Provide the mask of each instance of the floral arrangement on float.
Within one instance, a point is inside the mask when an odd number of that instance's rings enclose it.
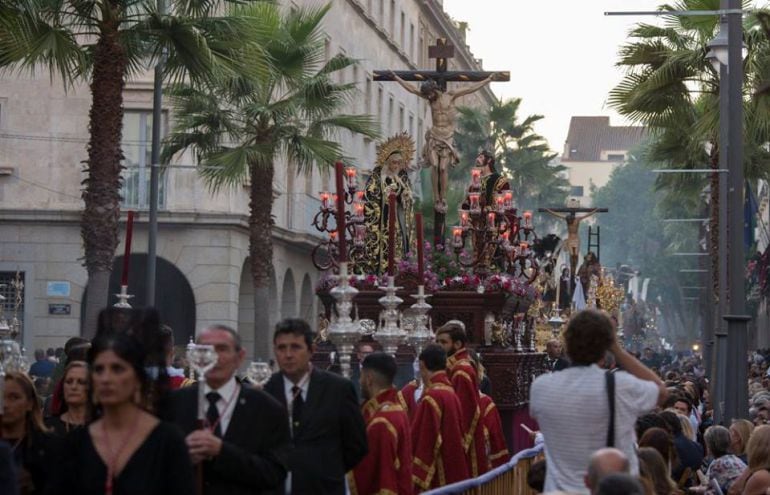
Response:
[[[464,267],[457,260],[457,255],[452,248],[439,245],[435,248],[426,242],[424,248],[426,260],[424,274],[425,293],[434,293],[444,291],[453,291],[487,293],[502,293],[507,294],[519,301],[522,307],[528,307],[535,301],[540,299],[541,295],[534,285],[528,284],[525,280],[503,273],[493,273],[483,277]],[[396,264],[395,285],[407,291],[416,290],[420,278],[416,256],[409,252],[406,257]],[[387,284],[387,275],[359,274],[350,276],[349,284],[359,290],[377,290]],[[338,283],[338,276],[329,270],[319,281],[316,287],[316,294],[328,294]]]

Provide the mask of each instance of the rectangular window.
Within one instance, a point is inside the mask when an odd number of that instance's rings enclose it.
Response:
[[[414,45],[415,31],[415,27],[413,23],[410,23],[409,46],[409,55],[410,59],[415,60]]]
[[[401,10],[400,17],[400,41],[402,50],[406,51],[407,45],[405,37],[406,35],[406,26],[405,13]]]
[[[388,133],[390,136],[394,133],[393,127],[394,109],[394,99],[392,95],[389,97],[387,123]]]
[[[372,101],[371,103],[372,95],[372,83],[371,78],[367,73],[365,83],[365,90],[364,105],[365,103],[364,112],[370,115],[372,111]]]
[[[18,272],[18,280],[17,277],[17,272],[12,272],[0,272],[0,294],[5,298],[2,302],[3,315],[8,324],[14,324],[14,316],[18,322],[18,328],[13,330],[19,331],[19,335],[16,340],[23,343],[24,325],[24,315],[25,293],[26,282],[25,281],[25,272]],[[19,289],[17,293],[17,286]]]
[[[385,0],[377,0],[379,5],[379,13],[378,20],[382,28],[384,29],[385,23]]]
[[[580,197],[584,196],[584,187],[582,186],[572,186],[571,189],[570,195]]]
[[[613,162],[621,162],[625,161],[625,155],[623,154],[608,154],[607,159],[608,161]]]
[[[400,105],[399,112],[398,127],[397,132],[402,132],[404,131],[405,119],[405,109],[403,105]]]
[[[153,118],[151,110],[141,111],[125,110],[123,120],[122,149],[124,156],[122,176],[123,180],[121,191],[122,207],[144,209],[149,208],[150,185],[151,147]],[[159,190],[158,207],[163,210],[166,205],[166,169],[161,168],[159,176]],[[161,132],[161,139],[165,136],[167,117],[164,111]]]
[[[383,121],[381,120],[384,116],[383,109],[384,96],[384,92],[382,87],[381,84],[378,88],[377,105],[377,118],[379,118],[381,123]]]
[[[396,34],[395,28],[396,16],[396,7],[395,0],[391,0],[390,5],[390,27],[389,25],[391,37],[395,38]]]

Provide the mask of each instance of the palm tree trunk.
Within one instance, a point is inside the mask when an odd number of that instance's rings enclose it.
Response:
[[[255,327],[254,332],[254,357],[267,358],[270,353],[270,336],[272,332],[269,315],[270,307],[269,294],[270,276],[273,272],[272,217],[274,168],[272,163],[249,163],[250,183],[249,253],[254,290]]]
[[[89,277],[85,309],[84,335],[91,338],[95,333],[98,312],[109,304],[107,286],[115,252],[118,242],[118,225],[120,210],[120,177],[122,156],[121,145],[122,132],[124,79],[127,66],[127,57],[119,41],[118,23],[114,21],[104,21],[98,43],[95,47],[93,73],[91,85],[92,103],[89,113],[89,123],[90,137],[88,145],[87,177],[84,182],[85,188],[82,194],[84,205],[81,223],[81,231],[85,252],[85,263]],[[111,1],[110,8],[119,9],[119,2]]]

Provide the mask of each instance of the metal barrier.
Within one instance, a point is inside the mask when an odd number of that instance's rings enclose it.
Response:
[[[542,444],[535,447],[519,452],[507,463],[476,478],[469,479],[422,493],[424,495],[533,495],[537,493],[528,487],[526,478],[529,468],[537,456],[543,452]]]

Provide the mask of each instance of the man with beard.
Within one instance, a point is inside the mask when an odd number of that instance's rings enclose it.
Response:
[[[447,353],[447,368],[448,376],[462,407],[463,445],[468,461],[468,466],[473,477],[480,475],[487,471],[488,462],[484,438],[484,434],[477,373],[465,344],[467,340],[464,324],[457,320],[451,320],[436,330],[436,341]]]

